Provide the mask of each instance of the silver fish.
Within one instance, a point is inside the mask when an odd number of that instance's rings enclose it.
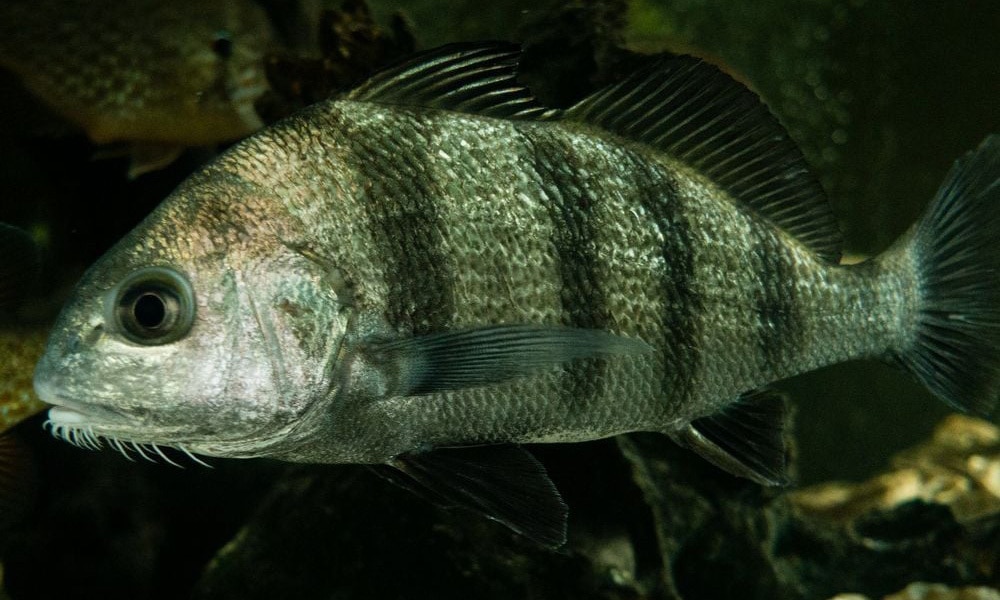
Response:
[[[1000,381],[1000,252],[992,237],[1000,228],[1000,136],[958,161],[921,222],[884,255],[860,265],[839,265],[840,235],[824,196],[789,137],[751,92],[710,66],[688,57],[662,62],[562,111],[544,109],[515,80],[518,49],[501,43],[441,48],[385,71],[343,98],[319,103],[239,144],[187,181],[87,272],[59,318],[34,378],[38,395],[51,404],[49,427],[60,437],[89,446],[105,440],[121,450],[168,447],[219,457],[268,456],[293,462],[390,464],[445,501],[472,507],[547,545],[564,541],[566,509],[542,468],[519,444],[590,440],[633,431],[663,432],[724,469],[767,485],[785,482],[784,403],[767,384],[824,365],[862,357],[883,357],[901,364],[952,406],[983,413],[993,405]]]

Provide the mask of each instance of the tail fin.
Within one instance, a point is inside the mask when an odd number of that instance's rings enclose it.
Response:
[[[1000,392],[1000,135],[991,135],[976,149],[955,162],[927,212],[908,239],[908,250],[916,265],[921,300],[913,345],[896,355],[900,362],[937,396],[955,408],[983,415],[991,411]]]

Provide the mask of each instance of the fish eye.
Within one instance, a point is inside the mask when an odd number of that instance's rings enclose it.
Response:
[[[166,344],[178,340],[188,333],[194,321],[194,303],[193,292],[187,280],[175,270],[162,267],[140,269],[132,273],[115,288],[110,307],[109,321],[128,341],[147,346]]]
[[[229,32],[224,30],[219,30],[214,37],[211,46],[213,52],[222,59],[227,59],[232,55],[233,47],[233,43]]]

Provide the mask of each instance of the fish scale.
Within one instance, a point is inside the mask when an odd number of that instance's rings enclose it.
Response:
[[[185,146],[214,144],[242,138],[263,125],[252,104],[267,90],[263,57],[275,45],[272,28],[263,10],[253,1],[177,0],[165,3],[158,0],[86,0],[52,1],[6,0],[0,3],[0,68],[13,73],[32,94],[69,123],[83,130],[97,144],[124,143],[133,144],[133,176],[166,165]]]
[[[867,357],[894,360],[953,406],[982,412],[994,404],[1000,379],[1000,288],[995,281],[1000,255],[989,233],[1000,227],[1000,138],[995,136],[957,162],[921,223],[881,257],[858,265],[840,265],[836,221],[792,141],[753,94],[715,69],[687,57],[659,63],[560,112],[542,107],[515,81],[518,50],[507,45],[486,43],[441,48],[393,66],[345,96],[315,105],[240,143],[190,179],[87,272],[61,316],[35,374],[38,395],[52,404],[52,431],[67,440],[119,439],[226,457],[268,456],[289,461],[389,465],[446,504],[468,506],[548,546],[565,541],[566,508],[543,468],[520,444],[585,441],[633,431],[661,432],[725,470],[769,486],[786,482],[786,401],[766,387],[774,381],[836,362]],[[154,307],[159,320],[138,309],[137,298]]]
[[[408,187],[402,183],[415,176],[415,166],[396,171],[397,165],[435,165],[425,157],[400,155],[408,149],[425,156],[428,148],[454,146],[432,132],[462,131],[469,147],[463,163],[449,165],[460,181],[498,181],[514,165],[475,157],[522,156],[507,149],[508,140],[531,135],[532,146],[574,147],[578,164],[587,164],[597,174],[608,163],[622,164],[619,189],[607,189],[607,178],[591,181],[593,197],[618,198],[619,205],[607,207],[608,214],[620,213],[635,202],[631,196],[637,190],[655,190],[641,199],[651,219],[637,224],[643,231],[624,231],[623,246],[635,248],[634,238],[652,235],[660,240],[655,253],[631,257],[631,261],[670,265],[665,273],[646,267],[647,279],[636,297],[641,299],[635,329],[616,332],[629,334],[645,331],[655,346],[679,349],[662,371],[673,376],[654,378],[651,385],[633,373],[607,373],[602,380],[607,389],[602,398],[628,397],[653,409],[650,414],[627,413],[613,418],[595,417],[577,409],[588,400],[576,393],[577,379],[556,374],[531,383],[531,391],[516,385],[507,390],[457,392],[407,405],[414,412],[405,422],[431,444],[457,439],[453,424],[497,420],[483,425],[500,439],[509,438],[516,428],[503,422],[520,422],[527,414],[543,426],[545,438],[569,439],[568,431],[608,434],[660,424],[664,411],[676,420],[692,416],[663,406],[697,406],[700,413],[715,407],[697,405],[702,397],[730,399],[761,382],[750,379],[717,395],[714,380],[701,384],[706,392],[694,389],[703,377],[697,371],[699,347],[715,353],[733,345],[731,331],[723,339],[697,335],[698,315],[722,315],[723,307],[698,307],[712,291],[699,292],[685,282],[702,280],[724,292],[732,287],[709,278],[716,270],[715,253],[731,253],[731,246],[701,249],[684,235],[684,215],[702,211],[718,224],[740,216],[734,205],[724,205],[725,215],[709,215],[718,202],[684,206],[681,197],[663,197],[668,170],[646,168],[648,180],[640,178],[649,159],[552,125],[520,124],[449,114],[417,114],[373,105],[342,103],[326,108],[329,134],[312,142],[333,147],[348,143],[335,135],[337,122],[353,122],[357,136],[350,141],[344,163],[360,169],[356,176],[372,182],[363,195],[349,198],[328,196],[332,212],[393,215],[393,223],[408,222],[406,227],[369,226],[368,235],[392,237],[391,241],[372,239],[369,244],[381,250],[369,259],[383,262],[386,297],[368,296],[361,303],[384,314],[391,330],[413,327],[397,307],[425,304],[419,314],[432,314],[438,308],[433,299],[451,294],[439,288],[451,287],[450,278],[439,274],[438,263],[453,265],[454,278],[496,282],[490,287],[538,290],[519,305],[504,303],[483,311],[480,299],[489,295],[483,290],[456,284],[454,323],[517,322],[537,318],[540,308],[550,321],[571,325],[572,313],[561,303],[568,286],[558,271],[580,267],[581,254],[569,250],[561,257],[559,240],[573,224],[553,208],[558,199],[533,193],[535,186],[509,187],[501,193],[494,190],[489,201],[502,208],[479,226],[471,247],[451,249],[474,255],[481,248],[495,248],[502,254],[524,254],[526,263],[517,280],[497,281],[504,273],[475,272],[460,260],[439,258],[450,232],[465,231],[468,190],[443,196],[435,184]],[[536,177],[565,196],[586,189],[587,182],[565,165],[549,163],[549,171],[562,171],[563,182],[536,165]],[[303,225],[305,238],[337,240],[355,235],[350,218]],[[373,140],[386,129],[394,132],[394,138],[413,136],[423,144],[390,141],[374,156],[355,140]],[[540,397],[574,396],[577,401],[541,419],[533,407]],[[719,360],[727,369],[758,353],[739,345]],[[626,314],[614,294],[595,303],[613,314]],[[703,254],[703,276],[692,273],[684,254]],[[447,413],[454,405],[467,407],[459,419],[442,419],[435,413],[438,406]],[[457,220],[438,223],[442,239],[426,225],[447,215]],[[740,266],[752,283],[758,279],[751,261]],[[500,415],[482,408],[495,404],[514,407]],[[652,398],[634,392],[632,384],[658,391]],[[518,194],[530,194],[531,204],[511,201]],[[740,379],[723,371],[714,375],[721,381]],[[734,325],[747,321],[744,315],[726,317]],[[731,242],[734,237],[723,232],[710,238]],[[332,263],[347,264],[349,257],[333,256]],[[312,123],[323,123],[318,115],[307,115]],[[317,190],[302,198],[324,197]],[[773,374],[765,372],[755,376],[774,379]],[[495,441],[483,436],[469,442]],[[615,271],[619,265],[610,264],[604,270]],[[340,151],[331,149],[329,156],[341,156]],[[408,261],[409,269],[395,266]],[[674,343],[658,344],[669,337]],[[577,203],[572,195],[565,203]],[[556,269],[537,269],[550,264]]]

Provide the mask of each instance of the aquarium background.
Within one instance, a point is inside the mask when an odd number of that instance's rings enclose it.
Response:
[[[460,40],[511,39],[526,44],[525,79],[551,105],[566,105],[641,61],[635,55],[666,52],[695,54],[720,66],[760,94],[798,142],[827,191],[847,237],[847,254],[858,259],[880,253],[918,218],[954,160],[1000,127],[1000,4],[994,1],[730,0],[533,1],[370,1],[374,24],[364,20],[360,2],[327,4],[347,16],[323,30],[351,37],[352,48],[376,48],[336,76],[314,61],[348,45],[327,44],[293,52],[276,49],[271,74],[276,91],[260,108],[271,120],[408,51]],[[21,423],[16,430],[35,451],[40,483],[32,514],[0,542],[5,593],[16,600],[96,593],[122,598],[259,597],[281,587],[239,585],[251,571],[267,581],[300,582],[294,591],[314,597],[400,597],[408,584],[414,597],[492,597],[518,589],[527,597],[675,597],[678,589],[655,583],[614,587],[614,566],[595,570],[611,579],[591,578],[586,567],[513,551],[463,538],[394,539],[415,522],[445,520],[434,531],[454,531],[467,525],[353,467],[293,467],[269,461],[211,460],[213,470],[129,462],[113,451],[87,452],[57,441],[41,431],[42,415]],[[28,306],[5,322],[5,335],[28,337],[47,327],[79,274],[215,151],[191,148],[168,167],[129,181],[126,157],[113,157],[53,115],[8,72],[0,75],[0,220],[29,229],[45,249],[45,273]],[[828,368],[779,383],[796,405],[796,483],[801,486],[836,480],[862,481],[885,468],[891,456],[928,438],[949,410],[899,370],[877,362],[857,362]],[[576,514],[570,528],[629,531],[631,564],[619,568],[639,581],[656,579],[656,509],[634,518],[625,514],[649,499],[627,476],[635,467],[608,441],[539,450]],[[328,571],[303,556],[299,572],[265,554],[239,554],[255,538],[292,558],[303,548],[274,546],[282,536],[247,526],[278,514],[312,529],[314,558],[338,549],[361,562]],[[465,582],[430,590],[418,571],[442,568],[429,554],[480,556],[441,575]],[[272,18],[290,24],[312,3],[276,0],[267,3]],[[614,557],[616,536],[593,534],[592,546]],[[718,488],[693,484],[701,493],[746,496],[727,483]],[[597,490],[605,496],[621,492],[621,503],[591,499]],[[335,522],[316,520],[319,509],[338,516]],[[287,536],[301,536],[302,529],[287,523]],[[389,552],[374,563],[372,547]],[[625,453],[643,451],[644,437]],[[713,478],[710,468],[689,477]],[[678,450],[678,460],[701,461]],[[286,505],[291,497],[317,501]],[[394,583],[370,579],[378,571]],[[698,556],[713,554],[708,542]],[[288,89],[315,91],[295,96]]]

